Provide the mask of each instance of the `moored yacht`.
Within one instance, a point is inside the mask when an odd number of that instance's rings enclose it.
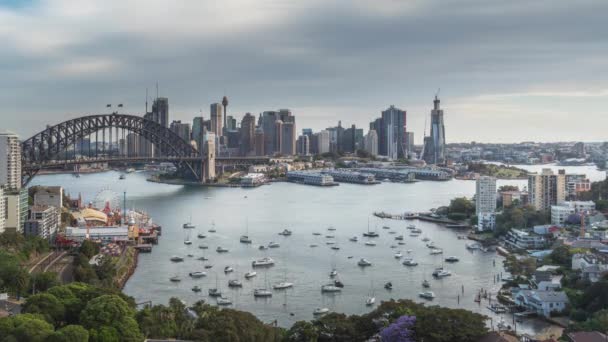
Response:
[[[331,293],[340,292],[341,290],[341,288],[331,283],[329,284],[322,285],[321,290],[323,293],[328,292],[326,293]]]
[[[184,258],[179,256],[173,256],[169,259],[173,262],[183,262],[184,260]]]
[[[372,262],[370,262],[366,259],[365,258],[361,258],[358,262],[358,266],[364,267],[369,266],[373,265],[370,263]]]
[[[265,257],[260,259],[252,261],[252,266],[254,267],[258,267],[273,266],[275,263],[273,259],[269,257]]]
[[[192,291],[197,293],[202,291],[201,287],[197,285],[193,287],[192,290]]]
[[[208,295],[211,297],[220,297],[221,295],[221,293],[219,289],[215,288],[210,288],[208,291]]]
[[[170,280],[172,282],[181,282],[181,278],[180,277],[176,275],[176,276],[171,277]]]
[[[224,269],[224,273],[230,273],[234,271],[234,269],[232,267],[228,266],[227,265]]]
[[[416,261],[411,258],[406,258],[402,263],[403,265],[408,266],[416,266],[419,264]]]
[[[445,261],[448,262],[457,262],[460,260],[455,256],[449,256],[445,258]]]
[[[431,291],[424,291],[419,294],[420,297],[426,299],[431,300],[435,298],[435,294]]]
[[[220,296],[222,297],[217,298],[216,301],[217,305],[220,306],[225,306],[232,305],[232,301],[226,297]]]
[[[451,275],[451,272],[447,270],[442,267],[439,267],[433,271],[432,275],[437,278],[441,278],[446,277]]]
[[[366,306],[370,306],[374,305],[376,298],[372,296],[369,296],[367,297],[365,302]]]
[[[216,252],[221,253],[227,253],[229,250],[220,246],[219,245],[216,249]]]
[[[257,288],[259,289],[254,289],[254,297],[272,297],[272,293],[270,290],[263,288]]]
[[[229,280],[228,285],[230,287],[243,287],[242,282],[236,279],[231,279],[233,280]]]
[[[430,254],[433,255],[443,254],[443,250],[441,249],[434,248],[433,250],[432,248]]]
[[[402,235],[398,235],[400,236],[396,236],[395,239],[396,240],[400,241],[403,240],[404,240],[404,236]]]
[[[326,314],[330,312],[331,311],[327,308],[317,308],[313,310],[313,315],[317,316]]]
[[[190,272],[189,275],[190,277],[194,278],[198,278],[205,277],[207,275],[206,272],[198,271],[194,272]]]
[[[268,244],[268,248],[276,248],[280,247],[280,244],[276,242],[272,242],[272,241]]]
[[[246,273],[245,273],[244,277],[247,279],[250,279],[256,276],[257,276],[257,272],[253,271],[251,271]]]
[[[288,229],[284,229],[283,231],[278,234],[281,235],[286,236],[290,236],[292,235],[292,231]]]
[[[273,289],[278,290],[286,289],[289,288],[293,287],[293,283],[287,282],[280,282],[280,283],[273,285]]]
[[[241,243],[250,244],[252,243],[252,241],[247,235],[243,235],[240,237],[240,241]]]
[[[400,251],[396,253],[395,253],[394,257],[397,259],[399,259],[403,257],[403,255]]]
[[[353,242],[358,242],[358,237],[356,236],[354,236],[349,239],[349,240]]]
[[[367,246],[376,246],[376,242],[372,240],[368,241],[366,241],[365,244]]]

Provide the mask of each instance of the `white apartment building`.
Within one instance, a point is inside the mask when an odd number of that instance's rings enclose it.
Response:
[[[49,239],[55,235],[59,226],[59,222],[57,219],[57,214],[58,208],[46,205],[35,205],[30,208],[30,219],[25,222],[24,227],[24,234],[27,236],[37,236],[45,239]]]
[[[6,212],[6,207],[3,187],[0,186],[0,233],[3,233],[5,228]]]
[[[21,197],[20,193],[5,193],[4,197],[5,203],[5,223],[4,228],[5,230],[9,229],[14,230],[18,232],[22,232],[23,225],[23,221],[21,215]]]
[[[21,187],[21,146],[17,135],[10,132],[0,132],[0,186],[4,186],[6,190],[19,190]]]
[[[368,134],[365,137],[365,150],[373,156],[377,156],[378,154],[378,136],[376,131],[374,130],[369,130]]]
[[[63,207],[63,188],[59,186],[48,186],[46,187],[39,187],[33,196],[34,202],[32,203],[36,206],[37,205],[42,205],[51,206],[57,208],[58,222],[61,222],[61,211]]]
[[[478,230],[493,230],[495,226],[496,196],[496,178],[488,176],[481,176],[476,181],[476,213],[478,217]]]
[[[585,212],[591,212],[595,211],[595,203],[592,201],[566,201],[559,205],[551,205],[551,223],[555,225],[563,225],[566,221],[570,215]]]

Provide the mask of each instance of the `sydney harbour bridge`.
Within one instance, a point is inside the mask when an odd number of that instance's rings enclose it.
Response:
[[[216,157],[214,153],[203,153],[201,148],[195,147],[168,128],[140,116],[114,113],[84,116],[68,120],[45,129],[21,143],[22,163],[22,182],[25,186],[41,170],[75,165],[105,163],[132,163],[169,162],[175,165],[180,176],[191,181],[203,183],[210,181],[209,167],[220,168],[228,166],[245,166],[257,163],[268,163],[269,157]],[[154,154],[149,156],[141,156],[135,153],[128,153],[125,148],[112,149],[105,146],[119,146],[121,141],[126,144],[126,134],[132,134],[137,137],[141,137],[154,146]],[[86,149],[81,147],[79,156],[75,151],[85,138],[94,140],[94,149],[89,143]],[[65,153],[71,149],[74,153]]]

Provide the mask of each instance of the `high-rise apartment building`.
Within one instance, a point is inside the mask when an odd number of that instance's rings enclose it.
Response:
[[[529,203],[533,205],[538,211],[546,211],[550,210],[551,206],[560,204],[564,202],[566,198],[566,176],[564,170],[559,170],[557,175],[550,169],[546,168],[539,174],[531,174],[528,178]]]
[[[157,123],[166,128],[169,128],[169,111],[168,98],[164,97],[159,97],[154,100],[152,107],[152,121]]]
[[[214,103],[210,105],[211,128],[211,131],[216,134],[216,139],[223,135],[223,122],[222,113],[223,109],[222,104],[218,103]]]
[[[4,195],[4,189],[1,185],[0,188],[0,234],[4,232],[5,228],[6,214],[6,202],[5,204],[6,199]]]
[[[495,226],[495,215],[497,198],[496,185],[496,178],[488,176],[481,176],[476,181],[476,193],[475,197],[476,201],[476,214],[478,218],[478,230],[493,230]]]
[[[369,130],[367,135],[365,137],[365,149],[370,155],[374,156],[378,155],[378,136],[375,130]]]
[[[407,115],[406,111],[399,109],[392,105],[386,110],[382,111],[381,117],[370,123],[370,130],[375,130],[378,137],[378,154],[386,156],[391,159],[406,158],[406,127]]]
[[[280,154],[287,156],[291,156],[296,154],[296,133],[295,122],[283,122],[281,126],[281,135]]]
[[[2,132],[0,135],[0,186],[4,186],[5,190],[18,191],[21,187],[21,145],[18,137],[16,134],[9,132]]]
[[[298,138],[296,145],[297,145],[296,153],[302,156],[306,156],[310,154],[309,147],[309,139],[308,135],[300,135]]]
[[[240,149],[241,155],[246,156],[250,154],[254,151],[255,147],[255,124],[256,118],[250,113],[246,113],[241,122],[240,133]]]
[[[443,164],[446,162],[445,153],[445,137],[444,114],[443,110],[440,107],[440,100],[435,96],[434,102],[434,107],[431,113],[431,130],[429,139],[425,139],[424,154],[423,159],[429,164]]]
[[[411,158],[415,158],[414,143],[414,132],[406,132],[406,158],[410,159]]]
[[[330,132],[327,130],[323,130],[315,134],[316,140],[317,140],[316,145],[317,150],[316,153],[319,154],[329,153],[330,151]]]

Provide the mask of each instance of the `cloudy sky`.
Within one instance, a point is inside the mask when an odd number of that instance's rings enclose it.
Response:
[[[408,111],[408,129],[415,132],[417,142],[421,142],[425,123],[438,87],[445,112],[447,141],[474,141],[496,142],[577,140],[592,141],[607,140],[608,117],[605,109],[608,98],[608,1],[534,0],[491,1],[487,0],[191,0],[134,0],[0,0],[0,102],[0,126],[27,137],[49,125],[77,116],[105,112],[105,103],[124,103],[126,113],[142,114],[147,87],[152,98],[158,81],[161,95],[169,98],[171,119],[190,120],[201,111],[208,118],[209,104],[220,100],[225,93],[230,98],[229,113],[240,117],[246,112],[258,113],[267,109],[290,108],[297,117],[298,128],[311,127],[316,130],[337,124],[365,126],[391,103]]]

